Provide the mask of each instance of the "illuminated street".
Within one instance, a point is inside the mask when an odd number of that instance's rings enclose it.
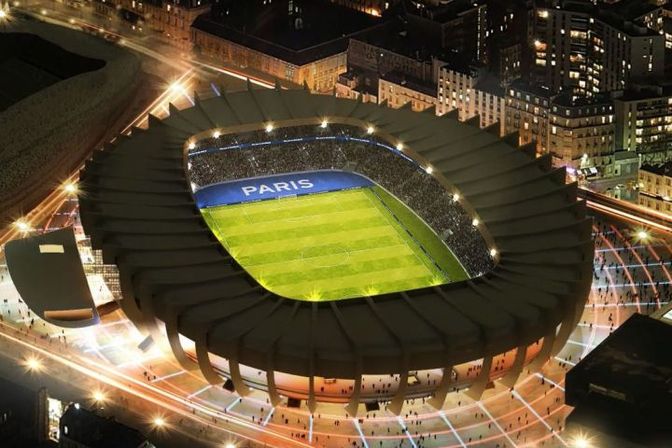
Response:
[[[257,67],[242,49],[224,50],[202,39],[205,14],[186,26],[190,41],[152,31],[147,23],[118,14],[102,14],[105,5],[59,0],[24,0],[0,6],[0,25],[6,27],[19,17],[90,35],[110,46],[134,54],[142,71],[142,90],[133,109],[124,111],[120,135],[98,141],[35,207],[20,207],[0,233],[0,376],[30,389],[47,388],[49,397],[135,428],[158,446],[385,448],[533,447],[608,448],[615,445],[569,421],[574,408],[566,403],[567,374],[637,312],[648,317],[669,305],[672,282],[672,219],[666,193],[648,193],[638,173],[626,181],[627,162],[647,166],[609,134],[609,145],[632,154],[608,157],[598,152],[598,143],[579,143],[573,153],[551,154],[563,142],[545,145],[563,132],[562,121],[548,118],[564,106],[567,130],[576,97],[567,105],[544,89],[530,88],[508,79],[493,111],[479,110],[467,117],[468,101],[491,107],[495,100],[478,90],[486,82],[464,81],[466,106],[453,78],[463,64],[423,64],[433,83],[418,89],[399,63],[384,77],[379,66],[347,72],[336,63],[317,76],[317,64],[290,68],[278,57]],[[316,283],[352,260],[350,250],[381,249],[391,236],[374,227],[371,248],[358,249],[355,232],[335,223],[347,210],[337,202],[298,218],[290,213],[309,174],[354,171],[399,201],[399,209],[381,200],[393,226],[419,248],[413,262],[445,274],[432,284],[380,291],[373,286],[351,298],[363,306],[360,320],[348,319],[338,293],[319,304],[319,289],[304,302],[280,295],[260,276],[253,276],[244,261],[261,252],[273,260],[262,265],[292,286],[291,265],[315,268]],[[49,308],[40,316],[28,303],[5,246],[72,227],[93,307]],[[200,195],[207,187],[236,184],[236,201],[212,200],[217,208],[282,198],[288,211],[272,205],[257,222],[250,208],[239,207],[228,235],[207,219]],[[350,31],[300,50],[256,36],[273,51],[294,52],[308,58],[340,39],[381,66],[394,57],[382,43],[385,27],[374,32]],[[464,272],[455,285],[427,238],[407,223],[412,214]],[[546,63],[545,27],[528,31],[535,70],[555,70],[556,60]],[[417,339],[398,334],[394,325],[406,318],[432,329],[403,328],[425,338],[426,359],[415,353]],[[444,314],[433,316],[429,294],[460,317],[453,334],[439,327]],[[462,337],[473,328],[474,336],[457,346],[469,355],[439,359],[429,351]],[[611,103],[584,126],[603,144]],[[272,239],[284,231],[307,240],[299,255]],[[601,184],[594,167],[619,161],[619,172]],[[548,20],[553,10],[519,5],[535,23]],[[387,14],[369,4],[356,10],[364,24]],[[580,94],[602,89],[596,74],[585,78],[581,74]],[[505,11],[501,34],[520,32],[513,12]],[[65,254],[65,246],[36,239],[40,253]],[[592,284],[581,268],[588,269],[588,227],[594,244]],[[352,221],[367,231],[373,220],[363,207]],[[56,417],[49,415],[49,439],[64,435]],[[481,34],[481,0],[468,7]],[[466,38],[460,51],[480,51],[480,39]],[[307,191],[304,195],[360,188],[342,185]],[[344,243],[316,231],[334,225]],[[362,263],[384,271],[377,251]],[[357,85],[373,72],[381,88]],[[672,122],[661,120],[648,127],[672,132]],[[272,299],[277,301],[248,318],[247,311]],[[349,332],[353,328],[371,336],[370,346]],[[497,302],[511,298],[504,282],[520,295],[511,305]],[[571,315],[589,291],[578,323]],[[308,250],[331,244],[334,252],[313,254]],[[244,235],[236,218],[259,231]],[[250,181],[275,191],[265,198]],[[377,307],[394,299],[409,308]],[[498,321],[493,309],[514,322],[508,327]],[[343,336],[339,341],[314,335],[319,331]],[[322,346],[334,347],[334,357],[318,354]],[[483,67],[466,64],[475,80]],[[342,282],[361,274],[345,268]],[[373,155],[367,145],[383,148],[384,156]],[[389,245],[400,252],[408,249],[395,239]],[[130,155],[133,148],[142,152],[135,166]],[[201,338],[185,329],[204,326]],[[272,314],[294,301],[292,312]],[[94,323],[77,329],[84,315]],[[581,31],[572,30],[571,39],[584,39]],[[399,357],[393,369],[382,360]],[[631,193],[641,200],[619,200]],[[303,31],[300,17],[291,26]],[[542,131],[539,116],[550,123]],[[530,286],[538,275],[539,290]]]

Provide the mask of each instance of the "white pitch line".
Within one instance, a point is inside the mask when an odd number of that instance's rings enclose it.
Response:
[[[558,356],[555,356],[555,359],[561,362],[569,364],[573,366],[577,366],[575,365],[577,364],[570,361],[564,359]]]
[[[355,427],[361,438],[363,445],[364,448],[369,448],[369,446],[366,440],[363,432],[361,428],[357,419],[353,418],[352,420]]]
[[[569,446],[567,442],[554,430],[528,402],[515,390],[512,390],[512,394],[546,427],[552,434],[555,437],[565,446]]]
[[[535,375],[543,379],[547,382],[553,385],[557,388],[564,392],[565,390],[562,386],[557,383],[546,377],[540,373],[536,372]]]
[[[193,393],[187,396],[188,399],[190,399],[196,396],[197,396],[211,388],[212,386],[213,385],[209,384],[204,387]]]
[[[269,422],[274,413],[275,408],[271,408],[270,412],[264,420],[262,426],[266,426]]]
[[[150,381],[150,382],[155,383],[153,382],[163,381],[167,379],[175,377],[184,373],[186,373],[186,370],[181,370],[161,377],[157,377],[157,378]]]
[[[443,411],[439,411],[439,414],[442,419],[447,425],[450,429],[453,434],[463,448],[467,448],[463,440],[459,435],[456,430]]]
[[[511,438],[508,434],[494,418],[491,414],[485,407],[480,400],[479,402],[478,400],[477,404],[481,410],[485,413],[492,422],[512,445],[515,448],[517,447],[516,443]]]
[[[405,433],[413,448],[417,448],[417,446],[411,435],[408,430],[402,418],[403,417],[398,416],[397,418],[403,432]]]

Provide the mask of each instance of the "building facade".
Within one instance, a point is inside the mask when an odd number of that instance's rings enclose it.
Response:
[[[437,114],[442,115],[457,109],[459,121],[465,121],[476,116],[480,117],[480,125],[482,129],[499,123],[499,134],[504,135],[506,131],[504,90],[498,84],[484,69],[473,66],[461,66],[454,64],[447,64],[440,68],[437,91]]]
[[[159,32],[172,39],[179,48],[187,49],[191,47],[191,26],[199,15],[206,13],[210,10],[210,0],[148,0],[144,1],[136,0],[94,0],[93,4],[96,12],[111,17],[119,16],[125,20],[140,27]]]
[[[639,187],[638,204],[656,211],[672,214],[672,163],[668,163],[660,165],[641,165],[639,172]]]
[[[535,142],[537,153],[544,154],[548,152],[548,126],[552,96],[549,89],[530,85],[520,80],[509,85],[506,92],[505,115],[505,134],[519,132],[519,144],[523,145]]]
[[[554,165],[570,167],[575,170],[591,168],[597,168],[597,175],[601,177],[608,177],[613,175],[615,144],[615,126],[613,101],[607,93],[588,98],[574,98],[569,94],[563,94],[552,99],[549,115],[548,136],[549,143],[548,150],[553,157]]]
[[[192,38],[194,47],[202,54],[224,63],[261,72],[267,75],[299,85],[307,84],[312,91],[325,93],[333,90],[340,74],[344,73],[347,68],[347,60],[346,51],[341,51],[301,63],[289,58],[284,58],[248,47],[222,37],[202,25],[203,18],[199,18],[196,24],[192,29]]]
[[[616,148],[637,152],[641,156],[643,163],[662,163],[668,160],[672,150],[672,86],[647,86],[629,90],[615,98],[616,130]]]
[[[385,76],[380,78],[378,96],[380,103],[386,102],[388,107],[399,108],[404,106],[409,103],[412,110],[417,112],[436,107],[437,98],[435,89],[433,85],[419,82],[418,81],[395,72],[390,72]]]
[[[536,3],[532,17],[531,45],[534,57],[533,64],[532,81],[556,91],[564,89],[578,95],[589,96],[600,92],[624,89],[631,82],[639,79],[663,77],[664,71],[665,36],[641,24],[622,20],[612,15],[602,14],[591,2],[576,0],[553,0]]]

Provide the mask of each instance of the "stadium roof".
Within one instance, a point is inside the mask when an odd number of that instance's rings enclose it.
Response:
[[[46,321],[58,326],[76,328],[92,325],[98,322],[98,315],[86,278],[72,228],[68,227],[57,231],[8,242],[5,247],[5,257],[12,280],[23,301],[29,306],[32,311]]]
[[[94,247],[103,251],[105,262],[118,264],[125,312],[132,320],[151,329],[156,317],[165,323],[172,350],[185,366],[191,363],[179,343],[178,333],[195,341],[199,367],[212,383],[222,382],[208,359],[208,351],[228,359],[232,382],[241,395],[246,391],[238,364],[265,370],[272,401],[274,394],[274,370],[308,377],[355,378],[355,392],[362,374],[401,373],[419,369],[446,367],[494,355],[544,339],[540,356],[544,360],[563,345],[581,316],[592,278],[591,220],[585,216],[585,203],[576,201],[577,184],[565,185],[565,169],[552,169],[549,155],[535,159],[532,146],[520,148],[491,133],[448,117],[395,109],[296,90],[256,90],[249,86],[248,90],[199,101],[193,107],[179,111],[171,106],[171,116],[163,121],[151,117],[149,130],[134,130],[131,137],[120,137],[113,148],[96,152],[81,173],[80,217]],[[472,280],[400,293],[327,302],[307,302],[280,297],[264,289],[234,261],[205,224],[196,206],[186,177],[185,156],[189,139],[211,134],[212,129],[264,127],[266,122],[319,123],[325,116],[332,122],[374,124],[378,138],[404,142],[404,152],[423,164],[432,163],[434,175],[455,186],[481,219],[499,254],[494,270]]]

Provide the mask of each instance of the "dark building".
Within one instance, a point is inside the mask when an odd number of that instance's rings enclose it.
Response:
[[[323,0],[304,1],[296,0],[279,0],[273,1],[251,0],[243,2],[228,0],[214,0],[211,13],[199,16],[192,26],[192,39],[195,50],[220,62],[263,73],[275,78],[300,85],[307,84],[312,91],[328,92],[333,89],[340,74],[346,71],[346,53],[349,38],[364,30],[375,26],[382,22],[379,18]]]
[[[566,403],[576,408],[569,420],[627,440],[634,440],[646,447],[669,447],[672,440],[672,427],[669,413],[672,408],[672,344],[672,326],[667,318],[657,319],[639,314],[635,314],[616,330],[566,374]]]
[[[487,64],[490,71],[498,76],[502,84],[506,85],[523,75],[529,67],[529,52],[524,51],[527,47],[528,23],[528,0],[492,0],[487,3],[487,19],[486,48]]]
[[[401,20],[390,20],[384,25],[384,29],[368,31],[350,39],[347,55],[348,65],[348,71],[346,75],[341,77],[337,91],[354,90],[360,93],[371,92],[373,96],[378,95],[379,87],[379,79],[383,78],[394,72],[395,76],[405,77],[425,86],[435,90],[439,69],[442,60],[446,60],[452,53],[428,42],[421,34],[411,31],[407,25]],[[352,98],[357,96],[342,93],[338,95]]]
[[[49,441],[48,434],[48,416],[47,393],[45,387],[35,391],[23,387],[4,379],[0,378],[0,444],[3,448],[46,447],[54,447],[55,443]]]
[[[137,430],[122,424],[113,419],[100,416],[81,407],[77,404],[71,404],[60,419],[60,447],[65,448],[153,448],[154,446],[144,435]]]
[[[487,27],[487,8],[485,0],[455,0],[447,2],[407,0],[406,5],[406,13],[405,18],[408,22],[409,31],[422,36],[429,43],[443,48],[457,51],[466,55],[466,57],[483,63],[487,61],[486,43]]]

